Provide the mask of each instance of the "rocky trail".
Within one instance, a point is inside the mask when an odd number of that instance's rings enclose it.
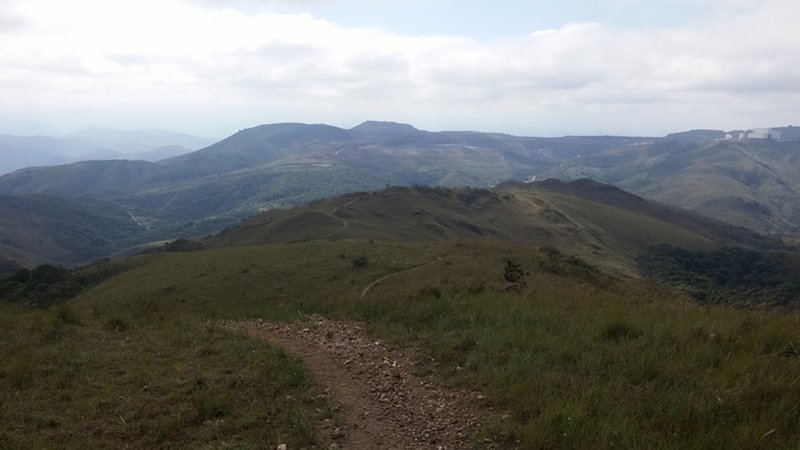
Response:
[[[225,326],[265,340],[304,362],[345,422],[339,426],[326,422],[320,432],[320,441],[333,443],[330,448],[363,449],[464,449],[476,447],[475,432],[480,421],[479,394],[443,388],[430,375],[420,376],[414,373],[415,357],[410,352],[390,348],[382,342],[368,336],[361,325],[355,322],[312,316],[308,324],[278,324],[260,320],[225,322]],[[490,442],[480,442],[478,447],[495,448]]]

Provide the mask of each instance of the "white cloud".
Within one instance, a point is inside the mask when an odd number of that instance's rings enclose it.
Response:
[[[374,28],[346,28],[308,15],[202,8],[177,0],[142,0],[135,2],[99,0],[28,0],[0,9],[0,24],[16,22],[0,42],[0,95],[4,100],[1,114],[48,114],[59,121],[59,111],[104,108],[125,108],[150,112],[154,121],[182,112],[184,121],[196,121],[198,129],[214,124],[223,132],[269,120],[327,121],[343,125],[374,117],[411,121],[425,127],[483,128],[530,133],[591,132],[647,133],[702,126],[732,127],[793,121],[800,98],[800,34],[794,31],[800,7],[788,2],[728,0],[715,19],[679,27],[618,29],[597,23],[576,23],[549,30],[532,30],[528,35],[484,42],[462,36],[408,36]],[[155,126],[172,127],[171,123],[151,123]]]

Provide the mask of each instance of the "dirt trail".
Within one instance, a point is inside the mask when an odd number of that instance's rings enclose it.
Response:
[[[320,235],[320,239],[325,239],[337,234],[346,229],[349,225],[346,219],[339,217],[335,216],[336,212],[340,209],[351,205],[361,199],[361,197],[359,197],[342,205],[336,207],[328,213],[326,215],[332,219],[341,221],[342,225],[339,229],[321,236]]]
[[[278,324],[259,320],[223,323],[228,327],[265,340],[284,349],[290,354],[303,360],[344,418],[344,424],[338,428],[331,424],[324,424],[320,434],[323,441],[333,441],[339,448],[354,449],[460,449],[475,448],[474,433],[480,419],[479,394],[442,388],[429,376],[413,376],[414,357],[408,353],[391,349],[381,342],[369,337],[358,323],[313,316],[310,325]],[[488,448],[496,448],[491,443],[480,443]]]
[[[443,261],[441,257],[437,257],[437,259],[431,262],[423,264],[403,270],[396,272],[391,273],[380,278],[372,282],[363,289],[360,294],[359,298],[363,298],[369,291],[372,288],[378,284],[392,277],[400,274],[417,270],[427,267],[433,264],[438,262]]]

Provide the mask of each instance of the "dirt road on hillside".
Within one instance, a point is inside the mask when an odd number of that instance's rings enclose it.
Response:
[[[239,322],[225,322],[225,326],[265,340],[274,345],[282,347],[290,354],[303,360],[331,401],[344,418],[345,423],[337,428],[330,424],[324,424],[320,434],[322,442],[334,442],[338,448],[355,449],[460,449],[475,448],[475,433],[480,422],[479,394],[452,390],[441,387],[429,376],[414,376],[414,357],[406,352],[390,349],[383,343],[369,337],[358,323],[313,316],[309,324],[277,324],[259,320]],[[489,442],[478,442],[478,447],[498,448]]]

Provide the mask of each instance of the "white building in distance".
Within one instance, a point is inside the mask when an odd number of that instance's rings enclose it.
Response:
[[[747,132],[740,133],[739,138],[740,141],[747,140],[781,140],[781,135],[780,131],[775,130],[768,128],[756,128],[756,129],[745,131]]]

